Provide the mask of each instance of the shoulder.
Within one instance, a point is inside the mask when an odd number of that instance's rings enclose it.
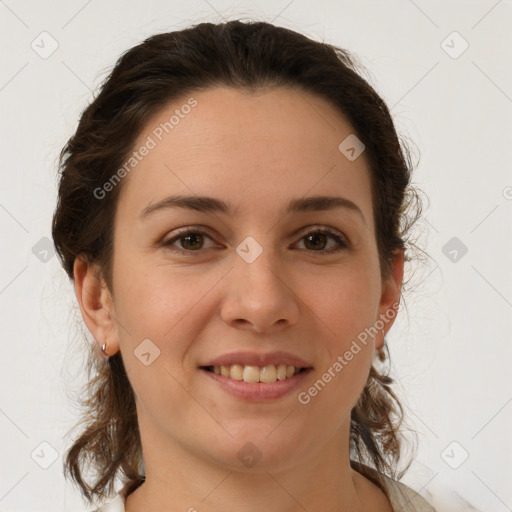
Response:
[[[109,501],[93,512],[125,512],[125,508],[126,502],[128,495],[137,489],[144,481],[145,477],[134,479],[129,479],[114,497]]]
[[[388,478],[387,483],[387,487],[392,507],[396,512],[436,512],[434,508],[419,494],[411,488],[400,482]]]
[[[380,481],[380,486],[384,486],[387,492],[389,500],[394,512],[436,512],[435,508],[417,492],[410,487],[399,481],[395,480],[388,476],[378,472],[373,468],[366,466],[365,471],[371,473],[374,479]]]
[[[118,493],[112,500],[108,502],[103,505],[98,509],[92,512],[125,512],[125,500],[122,494]]]

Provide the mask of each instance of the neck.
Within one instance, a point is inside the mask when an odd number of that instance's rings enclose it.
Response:
[[[191,512],[217,512],[221,510],[242,509],[246,512],[292,512],[314,510],[326,512],[362,512],[375,509],[374,505],[379,504],[378,510],[391,511],[391,507],[379,488],[351,469],[348,450],[349,424],[342,428],[342,435],[301,458],[299,464],[268,466],[258,464],[244,471],[209,460],[200,453],[192,453],[177,444],[169,443],[169,438],[159,437],[156,432],[148,433],[148,429],[142,429],[147,435],[147,442],[142,441],[146,474],[146,481],[126,499],[126,512],[140,512],[150,510],[154,512],[186,511]]]

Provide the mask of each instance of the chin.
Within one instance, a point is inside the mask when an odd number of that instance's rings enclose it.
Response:
[[[222,438],[218,438],[209,442],[207,451],[218,464],[227,468],[232,471],[258,473],[275,472],[286,467],[297,465],[300,461],[300,452],[303,452],[297,448],[306,446],[303,438],[293,436],[277,421],[270,421],[266,420],[257,425],[251,420],[249,426],[245,421],[234,433],[232,428],[227,429],[231,433],[232,437],[227,434]]]

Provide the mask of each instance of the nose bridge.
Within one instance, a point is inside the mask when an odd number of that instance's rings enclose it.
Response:
[[[268,294],[266,301],[272,300],[272,296],[276,296],[280,291],[282,284],[279,273],[282,273],[282,266],[278,259],[278,253],[272,245],[272,236],[258,236],[259,242],[255,237],[249,236],[241,242],[236,249],[237,256],[236,267],[237,279],[243,287],[246,293],[253,294]]]
[[[233,270],[230,274],[232,282],[223,306],[223,315],[226,322],[249,323],[259,332],[270,329],[274,326],[286,323],[296,323],[298,316],[298,306],[290,283],[286,283],[287,279],[283,273],[283,266],[279,258],[279,253],[271,245],[272,236],[260,236],[261,244],[255,237],[249,236],[237,246]]]

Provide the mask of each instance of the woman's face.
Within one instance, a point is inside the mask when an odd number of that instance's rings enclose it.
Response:
[[[332,450],[347,450],[350,412],[365,387],[376,343],[382,343],[382,335],[368,332],[397,304],[401,282],[401,261],[395,265],[396,276],[382,283],[375,237],[369,167],[349,123],[320,98],[288,88],[250,94],[227,88],[217,88],[184,97],[150,119],[135,145],[139,157],[126,177],[115,218],[113,269],[113,295],[108,308],[114,321],[107,340],[110,354],[119,346],[135,395],[145,458],[172,452],[174,464],[183,455],[243,471],[285,468]],[[286,379],[282,364],[308,369]],[[306,199],[319,196],[334,198],[330,207]],[[390,315],[383,328],[387,333],[393,321]],[[186,227],[194,232],[187,236],[179,232]],[[245,382],[241,378],[276,382]],[[168,198],[186,195],[179,203]]]

